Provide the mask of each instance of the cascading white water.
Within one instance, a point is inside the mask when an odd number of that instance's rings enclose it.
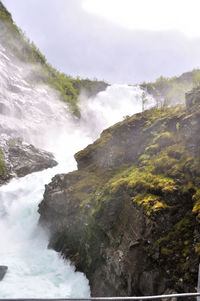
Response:
[[[47,249],[48,240],[46,234],[37,225],[38,218],[37,207],[38,203],[41,199],[44,188],[44,184],[50,181],[53,171],[49,170],[37,173],[27,176],[22,179],[13,180],[9,185],[2,187],[0,194],[2,202],[4,216],[1,216],[0,229],[1,237],[0,258],[1,264],[9,266],[9,270],[3,281],[0,282],[0,298],[19,297],[39,297],[65,297],[70,296],[79,297],[83,296],[87,297],[89,294],[89,288],[87,279],[80,273],[75,273],[74,269],[69,263],[62,260],[55,251]]]
[[[96,138],[102,130],[122,120],[127,117],[142,111],[142,103],[141,99],[144,92],[139,86],[132,86],[115,84],[110,86],[104,91],[100,93],[94,98],[89,99],[83,95],[80,100],[81,116],[82,114],[81,124],[81,128],[83,128],[94,138]],[[147,95],[147,99],[145,107],[149,108],[155,105],[155,100],[149,95]]]
[[[80,103],[83,118],[78,122],[72,120],[64,104],[58,100],[58,95],[48,87],[34,87],[25,81],[24,75],[29,68],[13,63],[12,59],[6,55],[5,51],[1,46],[0,51],[0,131],[10,136],[20,136],[25,140],[54,153],[59,165],[55,168],[32,174],[20,179],[14,179],[8,184],[0,188],[0,265],[8,265],[8,271],[4,279],[0,283],[0,298],[24,298],[29,297],[34,298],[57,297],[88,297],[90,293],[88,281],[82,273],[75,272],[74,267],[60,257],[55,251],[47,249],[48,241],[48,235],[38,225],[39,216],[37,212],[38,203],[42,200],[44,185],[50,181],[53,175],[63,172],[68,172],[77,168],[73,157],[74,153],[91,143],[100,133],[103,129],[122,119],[126,116],[141,111],[141,100],[142,90],[138,87],[131,87],[124,85],[115,85],[108,87],[106,91],[99,93],[94,99],[88,99],[82,95]]]

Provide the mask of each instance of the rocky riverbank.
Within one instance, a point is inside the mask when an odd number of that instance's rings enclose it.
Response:
[[[54,158],[52,154],[43,150],[37,148],[30,144],[24,142],[19,138],[10,138],[9,136],[1,134],[0,143],[0,185],[4,184],[13,177],[22,177],[33,172],[39,171],[58,165]]]
[[[0,266],[0,281],[2,281],[5,276],[7,272],[8,268],[7,266]]]

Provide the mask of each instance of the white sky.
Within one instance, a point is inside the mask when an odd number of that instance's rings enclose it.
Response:
[[[200,37],[200,19],[199,15],[200,11],[200,0],[84,0],[83,7],[86,11],[103,17],[128,29],[137,30],[166,31],[171,30],[175,30],[187,35],[190,37]]]
[[[200,67],[200,0],[73,0],[2,0],[12,15],[15,22],[37,46],[53,66],[66,73],[75,76],[103,79],[111,83],[127,83],[131,84],[146,81],[152,81],[162,75],[168,77],[177,75]]]

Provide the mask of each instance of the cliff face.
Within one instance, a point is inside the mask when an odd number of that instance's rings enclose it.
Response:
[[[39,206],[40,223],[48,227],[50,231],[50,241],[49,246],[60,252],[74,263],[77,269],[86,273],[90,283],[93,296],[157,294],[172,291],[194,291],[196,286],[198,265],[198,257],[200,253],[199,221],[200,215],[200,173],[199,164],[200,154],[199,150],[200,140],[199,132],[200,128],[200,105],[191,101],[187,101],[187,107],[178,107],[147,111],[133,116],[104,131],[97,141],[75,155],[78,165],[78,170],[70,173],[55,176],[50,184],[46,186],[43,200]],[[193,91],[194,96],[198,91]]]

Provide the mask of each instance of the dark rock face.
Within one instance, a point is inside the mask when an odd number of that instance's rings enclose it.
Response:
[[[190,91],[191,92],[186,93],[186,106],[188,110],[189,110],[196,107],[195,105],[196,105],[200,104],[200,87],[197,87]]]
[[[177,107],[168,109],[147,111],[136,115],[106,130],[96,142],[75,155],[79,170],[70,173],[55,176],[50,184],[46,186],[43,200],[39,206],[40,223],[50,229],[50,247],[60,252],[74,263],[77,269],[84,272],[89,279],[93,296],[122,296],[160,294],[173,291],[181,292],[194,291],[196,286],[200,251],[200,205],[199,132],[200,128],[199,107],[191,114],[187,114],[184,107]]]
[[[54,166],[58,163],[54,159],[53,155],[50,153],[36,148],[32,145],[25,143],[20,139],[16,138],[10,138],[3,136],[0,141],[1,156],[3,157],[4,169],[0,177],[0,184],[4,184],[8,180],[14,176],[22,177],[33,172],[40,171]]]
[[[8,268],[7,266],[0,266],[0,281],[3,280],[4,277],[7,272]]]
[[[101,138],[95,141],[94,144],[90,145],[85,149],[75,154],[75,158],[78,164],[78,170],[88,166],[90,164],[94,164],[98,168],[106,168],[115,166],[119,164],[133,162],[140,156],[145,148],[148,144],[149,130],[145,131],[144,135],[141,135],[141,131],[143,127],[145,127],[146,118],[141,118],[140,114],[136,114],[134,117],[133,122],[128,123],[124,122],[119,126],[115,128],[110,128],[102,132]]]
[[[80,85],[79,89],[81,92],[81,88],[83,90],[88,97],[94,97],[100,92],[104,91],[110,85],[103,81],[96,81],[92,82],[91,80],[84,80],[84,79],[80,82],[82,82],[82,88]],[[76,86],[76,83],[74,83],[74,86]],[[84,86],[86,87],[88,88],[84,88]]]
[[[122,203],[118,201],[109,203],[104,213],[101,212],[95,219],[96,223],[92,221],[90,216],[84,213],[81,207],[81,202],[74,202],[69,190],[62,185],[69,181],[74,183],[77,179],[74,175],[57,175],[53,180],[51,184],[46,187],[44,199],[40,206],[40,213],[42,214],[41,223],[48,222],[52,233],[50,247],[62,252],[75,263],[78,269],[85,272],[89,279],[93,295],[98,296],[103,295],[107,296],[118,295],[145,294],[149,282],[153,290],[154,285],[154,292],[163,292],[166,286],[161,277],[157,286],[152,283],[154,278],[158,276],[158,271],[151,271],[143,275],[145,268],[150,264],[146,255],[145,246],[152,223],[142,214],[141,210],[134,207],[126,200]],[[144,279],[148,275],[149,281],[145,287]],[[117,229],[113,229],[113,224],[115,228],[118,223]],[[55,216],[60,217],[55,219]]]
[[[11,163],[13,167],[13,171],[17,174],[18,177],[21,177],[33,172],[39,171],[51,167],[55,166],[57,163],[54,159],[52,154],[50,153],[36,148],[32,145],[27,144],[23,144],[21,140],[16,140],[15,138],[14,142],[12,139],[9,143],[8,152],[8,158]]]

